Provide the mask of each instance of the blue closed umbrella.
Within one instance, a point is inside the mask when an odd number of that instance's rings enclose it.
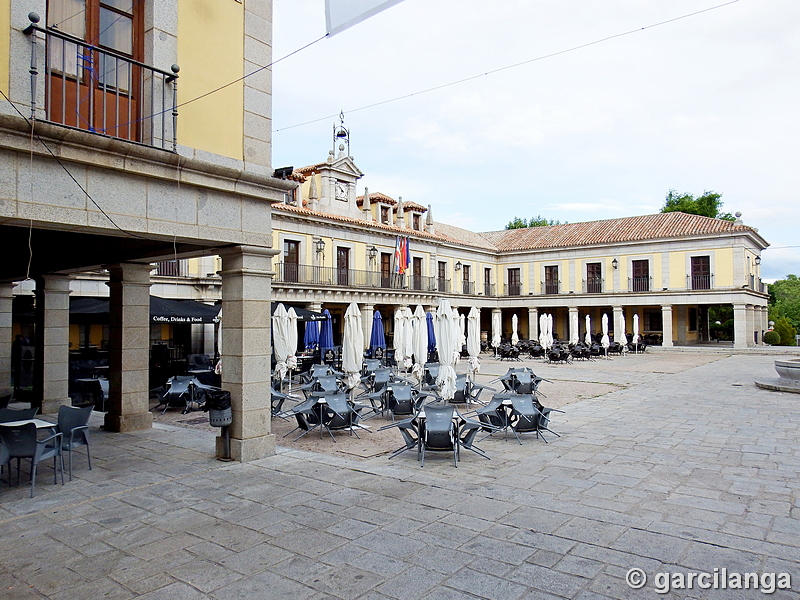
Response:
[[[327,308],[323,312],[326,318],[321,324],[321,329],[319,339],[319,344],[321,352],[324,354],[325,350],[334,347],[333,339],[331,314]]]
[[[318,322],[314,321],[305,321],[304,344],[305,350],[316,350],[319,345],[319,339],[320,335]]]
[[[434,331],[434,326],[433,317],[432,313],[428,312],[427,311],[426,316],[428,335],[428,349],[429,353],[436,350],[436,337]]]
[[[381,348],[385,351],[386,346],[383,321],[381,313],[375,309],[374,313],[369,347],[374,351],[375,348]]]

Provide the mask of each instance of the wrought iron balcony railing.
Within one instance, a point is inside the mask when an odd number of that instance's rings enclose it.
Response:
[[[651,284],[652,276],[641,276],[639,277],[631,277],[628,279],[629,285],[629,291],[634,292],[649,292],[651,288]]]
[[[584,293],[591,293],[595,294],[599,293],[603,293],[604,282],[604,278],[591,278],[587,280],[583,280],[583,289]]]
[[[511,283],[505,285],[505,296],[517,296],[521,295],[521,284],[517,283]]]
[[[541,284],[542,293],[548,295],[556,295],[560,293],[560,285],[561,281],[559,280],[557,281],[542,281]]]
[[[179,67],[173,64],[170,73],[134,60],[122,54],[98,47],[54,29],[45,29],[37,25],[39,17],[31,12],[31,25],[24,30],[31,40],[31,114],[36,115],[38,85],[44,84],[45,109],[46,121],[91,132],[177,152],[177,83]],[[40,81],[40,66],[39,45],[44,41],[44,79]]]
[[[449,291],[449,280],[440,280],[436,278],[409,274],[386,274],[374,271],[364,271],[360,270],[289,263],[275,263],[276,277],[272,280],[276,283],[299,284],[359,288],[392,289],[400,290],[409,289],[428,292]]]
[[[708,290],[712,289],[713,274],[708,275],[687,275],[687,281],[691,290]]]

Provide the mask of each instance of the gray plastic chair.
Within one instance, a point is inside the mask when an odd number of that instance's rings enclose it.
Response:
[[[58,416],[57,431],[62,434],[62,451],[69,452],[69,479],[72,480],[72,458],[73,450],[81,446],[86,446],[87,450],[87,458],[89,470],[91,470],[91,462],[89,444],[88,427],[88,423],[93,407],[91,406],[81,408],[61,405],[59,408]]]
[[[17,485],[19,485],[20,477],[20,459],[25,458],[31,459],[31,473],[30,477],[31,487],[30,498],[34,497],[37,468],[40,462],[52,457],[54,461],[54,484],[58,483],[58,464],[60,459],[62,485],[64,485],[63,466],[63,456],[61,452],[61,445],[62,433],[56,433],[41,440],[37,440],[37,429],[35,424],[29,422],[28,424],[12,426],[6,425],[0,425],[0,439],[7,452],[7,463],[9,467],[9,485],[11,485],[11,475],[10,462],[12,458],[17,458]]]
[[[4,408],[0,409],[0,423],[4,423],[25,420],[33,419],[38,411],[38,407],[27,409],[16,409]]]

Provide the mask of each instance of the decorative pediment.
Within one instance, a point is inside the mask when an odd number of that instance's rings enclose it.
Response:
[[[332,161],[319,166],[319,172],[323,174],[325,170],[331,170],[338,178],[354,179],[358,179],[364,176],[364,174],[355,164],[352,157],[346,156],[336,158]]]

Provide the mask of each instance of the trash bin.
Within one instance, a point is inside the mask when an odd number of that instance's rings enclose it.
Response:
[[[211,426],[218,427],[229,426],[232,422],[231,397],[230,392],[219,389],[213,389],[211,390],[205,390],[205,402],[204,409],[209,412],[209,421]]]
[[[223,439],[224,447],[222,460],[230,460],[230,439],[228,427],[232,422],[231,396],[230,392],[223,390],[214,388],[205,390],[205,402],[203,407],[209,414],[209,422],[211,426],[222,428],[220,437]]]

